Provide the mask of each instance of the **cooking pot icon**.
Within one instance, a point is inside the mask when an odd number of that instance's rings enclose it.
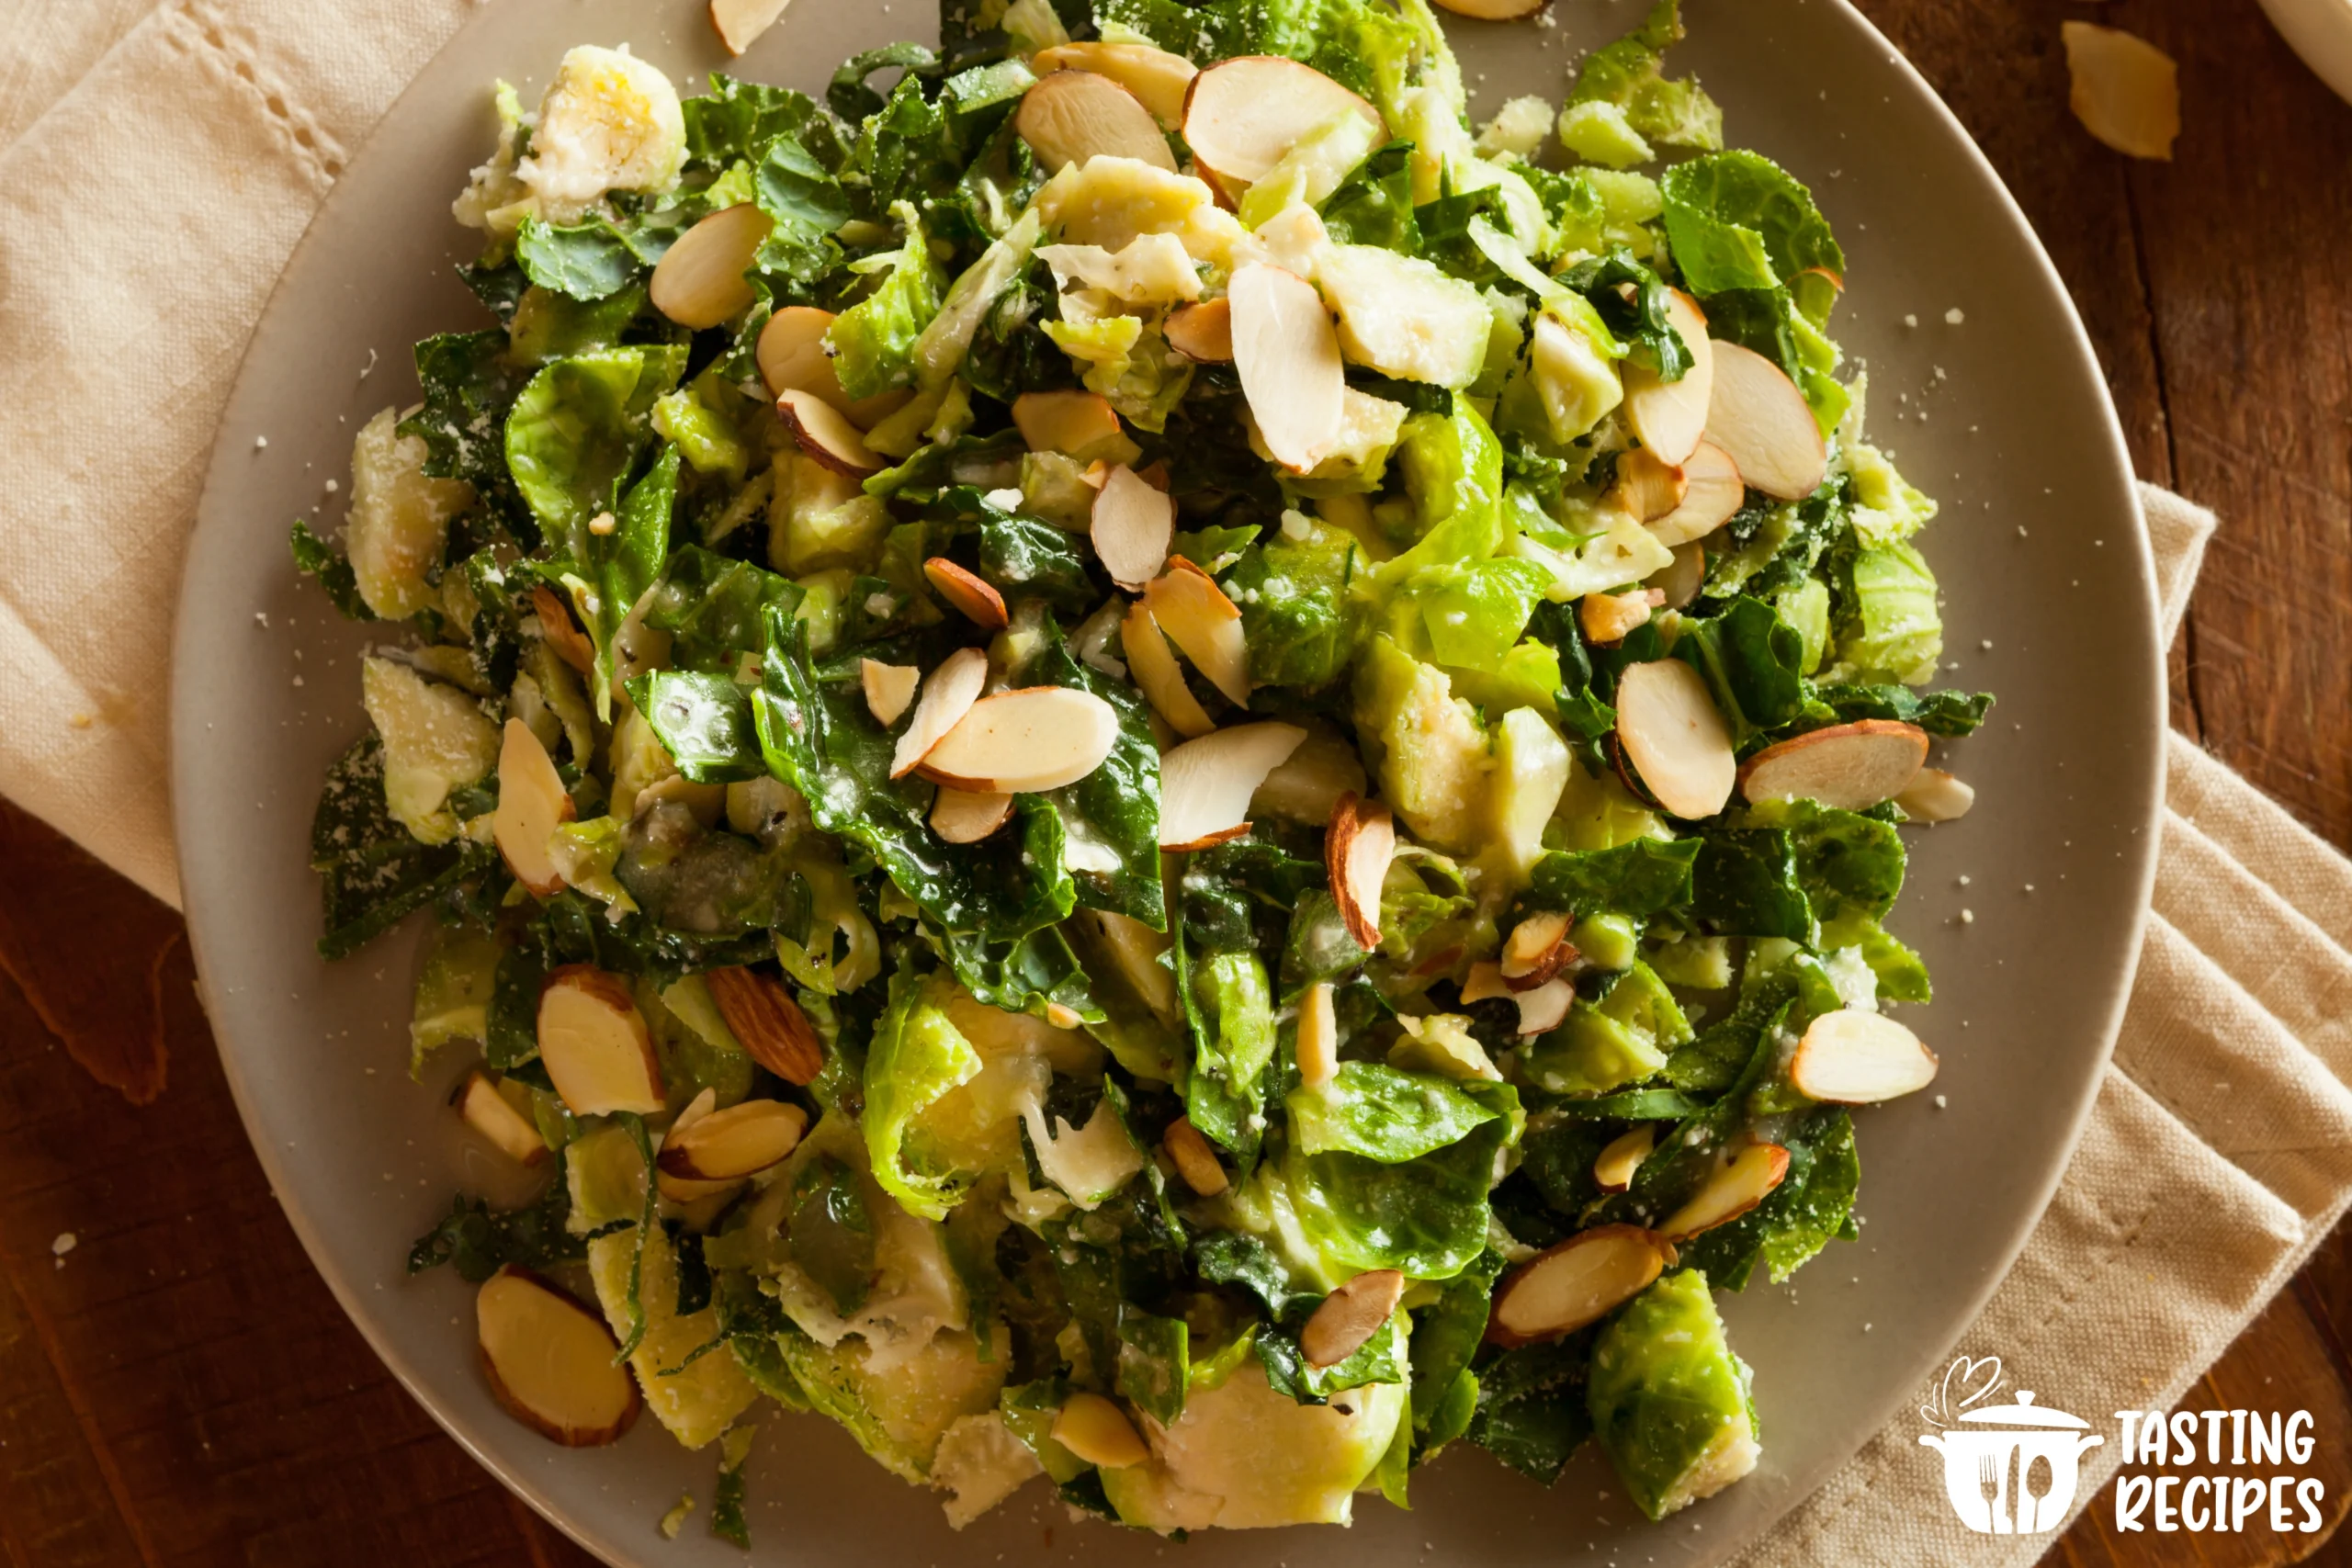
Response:
[[[2087,1422],[2062,1411],[2034,1405],[2031,1391],[2018,1391],[2015,1404],[1967,1411],[1958,1418],[1968,1427],[1922,1435],[1919,1443],[1943,1452],[1947,1495],[1962,1524],[1979,1533],[2030,1534],[2053,1530],[2066,1517],[2078,1484],[2080,1454],[2105,1440],[2087,1432]]]

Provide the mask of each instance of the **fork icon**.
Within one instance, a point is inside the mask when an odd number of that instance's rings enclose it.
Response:
[[[1980,1495],[1985,1502],[1994,1534],[2014,1533],[2005,1503],[2007,1456],[1984,1453],[1978,1457],[1978,1477]]]

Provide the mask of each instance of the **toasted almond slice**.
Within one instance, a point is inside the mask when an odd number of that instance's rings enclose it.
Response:
[[[1693,362],[1679,380],[1663,381],[1655,370],[1631,364],[1623,372],[1624,405],[1628,423],[1643,445],[1661,460],[1680,467],[1694,452],[1707,428],[1714,374],[1713,346],[1707,336],[1705,316],[1695,301],[1679,290],[1669,290],[1668,316],[1690,355]]]
[[[1001,631],[1010,623],[1007,609],[1001,593],[990,584],[968,570],[944,557],[932,557],[924,562],[924,574],[934,590],[963,615],[985,631]]]
[[[1939,1066],[1936,1056],[1906,1026],[1874,1011],[1850,1008],[1820,1015],[1810,1023],[1789,1064],[1790,1082],[1801,1092],[1816,1100],[1846,1104],[1877,1103],[1917,1091],[1933,1081]]]
[[[1659,1227],[1660,1233],[1673,1241],[1681,1242],[1743,1215],[1762,1201],[1785,1178],[1791,1159],[1787,1148],[1770,1143],[1754,1143],[1746,1145],[1702,1180],[1696,1191]]]
[[[979,698],[988,680],[988,660],[984,650],[967,647],[952,652],[925,681],[912,716],[895,750],[890,776],[898,779],[913,771],[930,750],[963,718]]]
[[[576,807],[543,744],[521,717],[509,717],[503,732],[498,769],[499,798],[492,820],[493,841],[515,878],[535,896],[548,898],[562,889],[566,883],[551,858],[548,843],[558,827],[575,818]]]
[[[1338,800],[1327,828],[1325,860],[1332,894],[1351,938],[1367,953],[1379,947],[1382,888],[1395,854],[1396,836],[1393,814],[1386,806],[1362,800],[1351,791]]]
[[[836,318],[833,313],[814,307],[792,306],[776,310],[763,328],[755,349],[763,380],[773,397],[795,389],[811,392],[845,415],[861,431],[868,430],[912,400],[911,389],[896,389],[863,400],[850,400],[840,383],[828,347],[828,335]]]
[[[1306,474],[1330,455],[1344,432],[1347,391],[1340,346],[1330,313],[1313,286],[1294,273],[1260,262],[1237,270],[1227,289],[1234,356],[1246,400],[1269,453],[1292,472]],[[1204,82],[1222,67],[1203,73]]]
[[[1081,457],[1123,434],[1118,414],[1106,397],[1086,390],[1023,392],[1014,400],[1012,410],[1013,421],[1029,450]]]
[[[1630,665],[1621,677],[1617,693],[1617,736],[1623,759],[1637,773],[1641,783],[1669,814],[1688,820],[1712,817],[1730,799],[1738,767],[1728,732],[1702,676],[1687,663],[1668,659]]]
[[[539,1275],[508,1264],[486,1280],[477,1296],[477,1335],[481,1362],[494,1397],[515,1418],[553,1441],[567,1447],[594,1447],[615,1441],[629,1428],[642,1403],[631,1372],[616,1361],[618,1347],[600,1315]]]
[[[1574,985],[1566,976],[1556,976],[1533,988],[1509,990],[1521,1012],[1516,1032],[1521,1037],[1530,1037],[1544,1033],[1556,1027],[1568,1016],[1576,998]]]
[[[1515,995],[1506,982],[1499,963],[1483,960],[1473,964],[1460,987],[1460,998],[1463,1004],[1468,1006],[1486,1000],[1500,998]]]
[[[1359,1272],[1326,1295],[1300,1330],[1300,1348],[1309,1366],[1320,1369],[1334,1366],[1347,1359],[1389,1324],[1400,1302],[1406,1283],[1402,1273],[1393,1268]]]
[[[1166,130],[1182,127],[1186,94],[1199,69],[1187,58],[1149,45],[1090,41],[1058,45],[1038,51],[1030,61],[1031,69],[1041,75],[1066,69],[1091,72],[1109,78],[1135,96]]]
[[[1235,358],[1230,300],[1222,297],[1182,306],[1168,316],[1163,328],[1170,345],[1190,359],[1204,363],[1229,363]]]
[[[1620,454],[1616,470],[1616,481],[1611,494],[1635,520],[1647,525],[1668,515],[1683,502],[1690,484],[1683,467],[1664,461],[1648,447],[1636,447]]]
[[[1669,1250],[1660,1237],[1637,1226],[1612,1224],[1580,1232],[1520,1265],[1497,1287],[1487,1338],[1507,1348],[1557,1338],[1599,1320],[1648,1287],[1664,1269]]]
[[[2070,19],[2060,26],[2071,79],[2070,107],[2078,120],[2099,141],[2130,156],[2168,161],[2180,127],[2177,65],[2171,57],[2132,33]]]
[[[1636,589],[1622,592],[1589,592],[1578,603],[1578,619],[1587,640],[1597,645],[1610,645],[1619,641],[1650,619],[1654,609],[1663,604],[1665,594],[1657,590]]]
[[[1535,15],[1548,4],[1550,0],[1436,0],[1442,7],[1457,15],[1476,19],[1494,21],[1516,20]]]
[[[1826,474],[1826,446],[1818,424],[1802,393],[1778,364],[1737,344],[1713,342],[1714,372],[1705,436],[1729,457],[1747,486],[1780,500],[1803,500],[1818,489]]]
[[[1594,1173],[1597,1184],[1607,1193],[1622,1192],[1627,1189],[1639,1167],[1655,1149],[1657,1123],[1644,1122],[1621,1134],[1602,1149],[1595,1163]]]
[[[699,1181],[729,1181],[749,1177],[784,1161],[797,1146],[808,1125],[807,1114],[799,1106],[775,1100],[753,1100],[708,1113],[664,1139],[658,1159],[659,1169],[672,1176]]]
[[[1102,1394],[1079,1391],[1069,1395],[1049,1428],[1052,1438],[1081,1461],[1105,1470],[1125,1469],[1148,1460],[1150,1452],[1122,1409]]]
[[[776,401],[779,417],[792,434],[801,451],[826,468],[851,479],[862,479],[882,470],[887,461],[866,446],[862,432],[842,412],[815,392],[796,389],[780,393]]]
[[[537,1011],[537,1037],[541,1061],[558,1094],[575,1116],[600,1115],[624,1111],[649,1114],[664,1109],[665,1094],[659,1061],[648,1026],[625,982],[589,964],[573,964],[555,969],[542,983]]]
[[[1120,735],[1116,711],[1102,698],[1075,688],[1047,685],[1001,692],[978,701],[919,765],[918,772],[936,783],[976,793],[1032,793],[1057,789],[1090,775],[1106,759]]]
[[[1227,1190],[1230,1180],[1209,1141],[1185,1118],[1180,1117],[1170,1123],[1163,1135],[1162,1145],[1183,1181],[1199,1196],[1213,1196]]]
[[[533,588],[532,602],[543,639],[558,658],[580,673],[590,674],[594,670],[595,656],[593,642],[581,629],[560,594],[543,583]]]
[[[1687,484],[1676,507],[1654,521],[1645,520],[1654,538],[1670,547],[1678,547],[1710,535],[1732,518],[1744,504],[1746,488],[1738,467],[1722,447],[1702,439],[1679,468]]]
[[[729,966],[707,971],[703,979],[724,1021],[754,1061],[786,1081],[803,1086],[813,1080],[823,1068],[823,1044],[805,1014],[779,980],[748,968]]]
[[[546,1160],[548,1150],[536,1125],[502,1091],[500,1086],[481,1069],[469,1072],[454,1100],[463,1121],[502,1154],[524,1166],[535,1166]]]
[[[690,1204],[740,1187],[740,1180],[701,1180],[684,1179],[661,1169],[657,1162],[655,1176],[657,1188],[662,1197],[676,1204]],[[716,1111],[716,1089],[706,1086],[677,1115],[663,1136],[665,1143],[678,1139],[697,1122]]]
[[[1664,607],[1679,610],[1694,601],[1703,586],[1707,567],[1705,546],[1694,541],[1673,547],[1671,562],[1645,581],[1645,585],[1657,590]]]
[[[780,18],[791,0],[711,0],[707,10],[714,28],[729,55],[739,57]]]
[[[1250,690],[1246,637],[1238,609],[1209,573],[1184,556],[1170,558],[1167,571],[1146,586],[1143,601],[1167,636],[1227,698],[1240,706],[1247,706]]]
[[[1893,798],[1909,819],[1929,825],[1954,820],[1965,816],[1972,807],[1976,794],[1972,786],[1947,771],[1922,767],[1909,784]]]
[[[1512,991],[1532,990],[1549,982],[1579,953],[1568,938],[1573,921],[1566,912],[1538,911],[1524,917],[1515,925],[1503,945],[1497,969],[1504,984]]]
[[[1330,1082],[1336,1075],[1338,1044],[1334,987],[1328,981],[1311,984],[1299,998],[1295,1045],[1295,1053],[1303,1086],[1317,1089]]]
[[[1306,739],[1305,729],[1275,721],[1226,728],[1177,747],[1161,757],[1160,843],[1163,850],[1182,851],[1206,847],[1248,831],[1247,810],[1257,787]]]
[[[1012,794],[1000,792],[978,793],[945,787],[937,793],[929,818],[933,829],[944,842],[968,844],[982,841],[1003,827],[1013,815],[1014,802]]]
[[[1155,711],[1181,734],[1192,739],[1205,736],[1215,728],[1214,722],[1186,685],[1180,667],[1147,603],[1133,604],[1121,625],[1122,645],[1132,674]]]
[[[1927,734],[1916,726],[1895,721],[1870,719],[1817,729],[1772,745],[1749,759],[1738,771],[1742,794],[1751,802],[1803,798],[1849,810],[1868,809],[1898,795],[1915,778],[1929,747]]]
[[[651,272],[648,293],[654,307],[673,321],[697,331],[716,327],[739,316],[758,299],[746,276],[774,222],[756,204],[747,202],[716,211],[701,220],[673,243]]]
[[[1360,96],[1312,67],[1277,55],[1228,58],[1203,71],[1192,80],[1185,102],[1182,131],[1199,165],[1228,197],[1238,198],[1240,189],[1263,178],[1305,137],[1351,111],[1359,114],[1375,132],[1383,127],[1377,110]]]
[[[1165,567],[1174,530],[1175,506],[1171,499],[1127,467],[1110,468],[1091,510],[1090,535],[1097,555],[1116,584],[1130,592],[1141,592]]]
[[[887,728],[892,727],[911,704],[921,682],[921,671],[916,666],[887,664],[870,658],[860,660],[861,682],[869,710],[876,721]]]
[[[1109,76],[1083,71],[1063,71],[1046,75],[1026,90],[1015,117],[1015,130],[1048,175],[1102,155],[1133,160],[1174,174],[1176,162],[1153,115],[1135,95]]]

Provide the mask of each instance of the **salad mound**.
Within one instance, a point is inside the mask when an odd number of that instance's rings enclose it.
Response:
[[[694,98],[625,49],[574,48],[532,114],[501,84],[499,142],[454,206],[484,246],[464,275],[492,321],[417,345],[423,402],[364,427],[340,546],[297,523],[293,552],[350,616],[405,626],[363,664],[369,731],[332,768],[313,827],[330,958],[433,910],[412,1026],[416,1076],[478,1041],[452,1102],[476,1136],[546,1185],[519,1209],[459,1196],[410,1258],[479,1281],[483,1369],[503,1404],[560,1443],[610,1442],[640,1414],[722,1459],[715,1529],[742,1540],[742,1470],[759,1401],[830,1416],[891,1472],[940,1489],[958,1528],[1042,1472],[1071,1506],[1156,1531],[1344,1522],[1365,1489],[1402,1505],[1415,1467],[1463,1442],[1546,1484],[1591,1439],[1654,1518],[1747,1474],[1765,1436],[1713,1300],[1856,1235],[1853,1108],[1924,1088],[1936,1057],[1889,1009],[1929,1000],[1925,966],[1884,925],[1905,870],[1901,825],[1960,816],[1968,786],[1924,763],[1931,738],[1967,735],[1991,699],[1929,689],[1942,645],[1935,581],[1915,538],[1936,509],[1861,433],[1862,390],[1827,332],[1846,262],[1807,188],[1759,154],[1724,148],[1718,107],[1661,59],[1681,30],[1673,0],[1577,68],[1563,107],[1516,98],[1474,132],[1456,62],[1424,0],[996,0],[841,68],[823,97],[720,76]]]

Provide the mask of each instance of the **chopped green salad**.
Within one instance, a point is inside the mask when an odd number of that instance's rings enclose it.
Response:
[[[937,45],[898,43],[844,63],[821,98],[720,75],[693,97],[625,49],[573,49],[532,114],[501,84],[497,148],[456,202],[485,321],[417,345],[422,402],[365,426],[340,543],[296,524],[293,553],[349,616],[405,625],[363,665],[369,732],[333,766],[313,828],[330,958],[434,911],[412,1028],[417,1075],[472,1042],[454,1102],[475,1137],[548,1179],[521,1209],[460,1196],[411,1257],[480,1282],[483,1367],[502,1403],[558,1442],[611,1441],[646,1407],[687,1447],[721,1444],[714,1529],[739,1540],[754,1405],[822,1414],[964,1525],[1040,1473],[1071,1506],[1156,1532],[1347,1520],[1361,1491],[1403,1505],[1416,1467],[1460,1442],[1546,1484],[1590,1440],[1654,1518],[1746,1475],[1766,1437],[1713,1299],[1856,1235],[1854,1108],[1926,1087],[1936,1057],[1888,1008],[1929,1000],[1925,966],[1884,924],[1905,877],[1904,824],[1957,818],[1972,794],[1926,753],[1980,724],[1990,697],[1931,689],[1942,645],[1936,582],[1916,536],[1937,510],[1861,433],[1862,390],[1828,332],[1846,261],[1808,188],[1760,154],[1724,148],[1718,107],[1661,59],[1681,32],[1673,0],[1576,69],[1564,105],[1516,98],[1474,130],[1460,70],[1424,0],[956,0]]]

